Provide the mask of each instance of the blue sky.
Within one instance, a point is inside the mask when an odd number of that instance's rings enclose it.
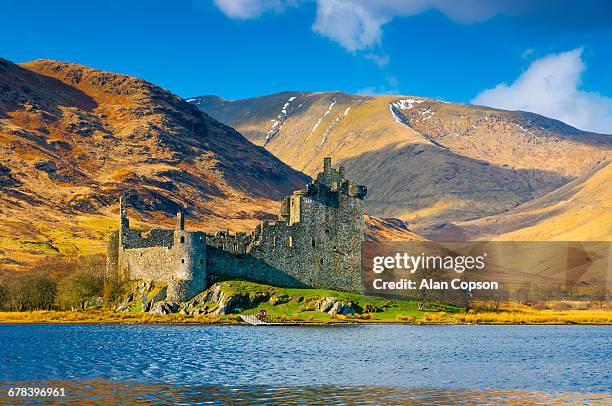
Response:
[[[563,120],[583,129],[612,133],[612,2],[583,1],[521,0],[494,2],[487,0],[209,0],[183,1],[65,1],[57,2],[4,0],[0,6],[1,57],[17,62],[46,58],[81,63],[92,67],[141,77],[185,97],[213,94],[230,99],[246,98],[287,90],[325,91],[334,90],[366,94],[400,94],[425,96],[460,102],[475,102],[499,107],[534,111]]]

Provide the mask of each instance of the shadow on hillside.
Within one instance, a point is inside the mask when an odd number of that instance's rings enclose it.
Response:
[[[290,195],[293,191],[303,188],[306,184],[310,182],[311,178],[303,173],[296,170],[286,164],[262,147],[253,147],[258,149],[259,157],[244,157],[245,164],[240,169],[245,172],[232,172],[225,170],[221,174],[225,182],[233,188],[244,193],[253,198],[261,198],[277,200],[281,200],[285,197]],[[268,163],[265,167],[257,164],[262,162]],[[252,162],[245,162],[248,158]],[[244,142],[250,142],[244,138]]]
[[[91,97],[80,90],[55,78],[29,70],[21,66],[0,58],[0,86],[5,85],[10,91],[0,93],[3,99],[1,105],[8,106],[17,109],[23,104],[24,99],[33,102],[40,109],[49,111],[56,115],[63,114],[59,106],[78,108],[90,112],[98,106],[97,102]],[[0,118],[7,118],[9,110],[0,109]]]
[[[421,218],[426,222],[442,223],[468,220],[503,212],[557,188],[572,180],[555,172],[535,169],[516,169],[492,164],[456,154],[448,150],[427,144],[404,144],[394,143],[377,150],[369,151],[353,158],[345,159],[340,163],[347,167],[347,177],[367,186],[369,193],[366,199],[366,211],[372,215],[401,217],[408,211],[415,211],[432,207],[442,198],[456,198],[467,202],[468,208],[456,207],[443,208],[431,215]]]

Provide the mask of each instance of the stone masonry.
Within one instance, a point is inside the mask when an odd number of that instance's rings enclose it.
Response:
[[[183,214],[178,212],[176,227],[172,230],[154,229],[147,232],[129,227],[125,198],[120,198],[120,228],[110,235],[107,259],[107,271],[116,274],[122,279],[137,279],[168,283],[168,299],[179,301],[188,300],[206,288],[208,280],[218,277],[232,277],[256,281],[283,287],[310,287],[359,292],[363,290],[361,271],[361,246],[364,236],[363,206],[367,188],[345,178],[345,168],[332,169],[330,158],[324,158],[324,170],[305,189],[297,191],[283,201],[278,221],[263,221],[250,233],[230,234],[227,230],[211,234],[200,232],[186,232]]]

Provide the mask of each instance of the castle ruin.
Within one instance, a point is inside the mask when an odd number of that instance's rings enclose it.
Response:
[[[122,279],[136,279],[168,283],[168,299],[176,301],[188,300],[206,288],[208,280],[218,277],[232,277],[260,282],[282,287],[308,287],[359,292],[363,290],[361,271],[361,244],[364,238],[364,199],[367,193],[366,187],[346,179],[344,167],[332,168],[330,158],[324,158],[324,169],[311,184],[287,197],[282,204],[278,221],[262,221],[251,233],[230,234],[227,230],[213,234],[185,231],[184,214],[178,212],[176,226],[173,230],[155,229],[146,232],[130,227],[125,198],[120,199],[120,229],[112,233],[109,240],[107,260],[107,270],[116,274]]]

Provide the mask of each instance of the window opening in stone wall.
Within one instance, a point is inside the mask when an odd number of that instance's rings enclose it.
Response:
[[[325,229],[325,234],[329,234],[330,232],[330,230],[329,229]]]
[[[200,236],[200,243],[203,244],[204,244],[204,237],[202,236]]]
[[[323,265],[323,260],[321,257],[320,261],[320,265]]]
[[[314,249],[316,245],[315,240],[316,239],[312,238],[312,246]]]
[[[186,237],[182,236],[180,238],[180,243],[184,243],[185,242],[185,238]]]
[[[201,257],[199,260],[200,265],[204,264],[203,263],[203,259]]]
[[[185,263],[185,259],[183,258],[181,259],[181,263],[185,264],[183,263]]]

